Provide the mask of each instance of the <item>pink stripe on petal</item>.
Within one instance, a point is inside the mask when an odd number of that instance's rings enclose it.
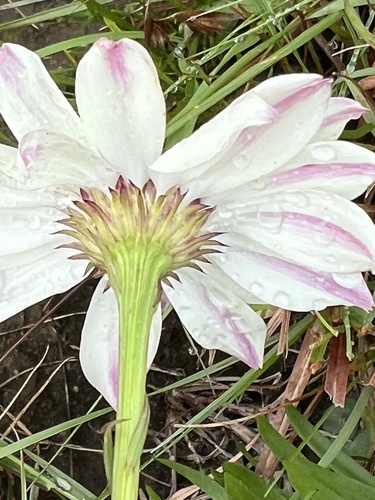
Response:
[[[24,135],[34,130],[47,129],[61,132],[86,142],[80,120],[75,112],[56,85],[50,76],[39,57],[34,53],[19,45],[13,44],[5,44],[0,47],[0,113],[17,139],[21,140]]]
[[[358,283],[354,286],[354,281],[347,280],[348,287],[338,283],[340,275],[335,275],[335,279],[330,273],[318,273],[306,267],[296,264],[274,257],[255,252],[250,252],[258,262],[278,272],[287,274],[301,282],[318,290],[326,291],[336,297],[366,310],[370,310],[373,305],[372,297],[363,279],[358,279]],[[362,277],[360,273],[356,273],[355,275],[343,274],[343,278],[340,282],[345,283],[345,277],[352,276]]]
[[[117,42],[104,38],[98,40],[96,45],[101,49],[102,49],[109,67],[111,74],[115,80],[123,85],[129,77],[129,73],[126,69],[124,55],[125,46],[121,41]],[[126,46],[126,51],[131,50],[129,46]],[[132,82],[127,82],[128,86]]]
[[[262,363],[257,354],[256,350],[247,337],[239,328],[237,324],[233,320],[229,322],[232,327],[232,332],[234,335],[239,346],[243,351],[243,358],[250,367],[255,368],[257,367],[260,368],[262,367]]]
[[[338,163],[333,164],[310,164],[302,165],[296,168],[274,175],[268,184],[271,187],[279,187],[285,185],[307,181],[313,178],[320,177],[327,179],[334,179],[338,177],[344,177],[366,175],[373,177],[375,176],[375,164],[369,164]]]
[[[315,216],[293,212],[259,212],[258,215],[265,223],[267,218],[279,220],[285,230],[289,229],[284,227],[287,225],[291,226],[291,229],[298,228],[298,230],[304,229],[312,235],[318,233],[328,237],[333,243],[338,241],[349,245],[359,250],[372,260],[373,257],[367,246],[362,243],[362,241],[357,238],[350,232],[335,224]]]
[[[212,311],[214,316],[215,316],[222,326],[224,331],[227,330],[233,334],[238,345],[243,351],[243,355],[242,360],[252,367],[261,367],[262,363],[258,356],[255,348],[245,335],[250,332],[244,332],[238,320],[237,321],[232,312],[228,309],[218,307],[210,298],[206,290],[203,286],[202,289],[203,299],[207,308]]]
[[[0,48],[0,73],[4,78],[8,82],[15,86],[17,86],[18,79],[23,77],[25,75],[26,69],[25,65],[22,62],[14,53],[9,45],[5,44]]]
[[[281,114],[288,112],[289,109],[300,103],[305,99],[315,94],[324,88],[331,88],[331,80],[327,79],[319,79],[318,81],[303,87],[298,90],[278,103],[274,105],[274,108]]]
[[[117,408],[118,394],[118,355],[116,351],[111,357],[111,361],[109,375],[109,379],[111,391],[112,391],[112,395],[110,397],[109,392],[106,396],[108,401],[111,406],[115,409]]]
[[[328,109],[328,113],[326,118],[323,123],[323,126],[329,126],[338,122],[346,122],[352,119],[356,119],[360,117],[363,113],[367,112],[368,110],[356,101],[352,99],[335,97],[336,98],[331,98]]]

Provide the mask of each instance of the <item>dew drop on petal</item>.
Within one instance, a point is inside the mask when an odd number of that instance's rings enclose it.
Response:
[[[318,274],[315,278],[315,281],[318,283],[323,283],[325,282],[325,278],[323,276],[319,275]]]
[[[321,310],[325,308],[326,306],[326,302],[318,299],[314,301],[313,304],[312,310]]]
[[[232,161],[233,165],[236,169],[240,169],[240,170],[244,169],[249,166],[251,162],[248,157],[248,156],[244,154],[240,154],[240,155],[235,156]]]
[[[328,262],[333,264],[336,263],[337,259],[335,255],[331,254],[328,254],[325,259]]]
[[[310,203],[309,200],[308,196],[304,193],[300,192],[286,192],[285,194],[285,198],[288,202],[292,204],[294,208],[300,208],[300,209],[308,207]]]
[[[227,261],[227,256],[224,254],[219,254],[217,258],[218,258],[219,262],[222,262],[223,263]]]
[[[283,219],[282,214],[280,213],[276,213],[258,212],[257,215],[257,219],[259,224],[263,227],[269,231],[273,233],[277,233],[280,232],[281,227]]]
[[[316,160],[325,162],[326,161],[330,161],[334,159],[336,155],[336,153],[335,149],[330,146],[326,145],[317,145],[311,149],[311,153],[312,155]]]
[[[362,277],[360,273],[334,273],[333,272],[332,277],[337,284],[345,288],[354,288],[360,286],[362,282]]]
[[[251,182],[251,189],[257,191],[264,191],[267,185],[264,179],[258,179]]]
[[[229,210],[225,207],[218,207],[217,211],[219,216],[222,218],[227,219],[233,216],[233,211]]]
[[[250,286],[250,291],[255,295],[256,295],[262,292],[264,287],[263,286],[262,284],[255,282]]]
[[[33,217],[32,217],[29,223],[29,229],[34,230],[36,230],[40,228],[41,226],[41,220],[39,217],[35,216]]]
[[[290,297],[284,292],[280,292],[277,292],[272,299],[272,303],[279,307],[287,309],[290,307]]]

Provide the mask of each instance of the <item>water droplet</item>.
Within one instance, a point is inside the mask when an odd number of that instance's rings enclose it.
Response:
[[[193,356],[195,356],[199,353],[198,352],[196,347],[191,347],[188,349],[188,353]]]
[[[315,277],[315,281],[319,283],[324,283],[325,281],[325,280],[324,276],[318,275]]]
[[[275,233],[279,233],[281,229],[283,218],[282,213],[257,212],[257,219],[260,225],[266,229],[270,232]]]
[[[262,284],[255,282],[254,283],[250,285],[250,291],[255,295],[256,295],[260,294],[263,290],[263,288],[264,288]]]
[[[250,161],[246,154],[241,154],[236,156],[235,156],[232,161],[234,167],[238,169],[244,169],[249,166],[251,162]]]
[[[30,221],[29,224],[29,229],[34,230],[36,230],[40,228],[41,226],[41,221],[40,217],[37,216],[33,216]]]
[[[60,477],[57,477],[56,480],[58,486],[65,491],[70,491],[72,487],[69,483],[69,482],[64,479]]]
[[[232,211],[225,207],[220,207],[216,210],[218,210],[218,214],[221,218],[226,219],[227,219],[233,216],[233,211]]]
[[[318,145],[314,147],[311,149],[311,153],[316,160],[326,162],[334,159],[336,155],[336,153],[335,149],[330,146],[322,144],[323,145]]]
[[[332,263],[336,263],[336,256],[332,254],[328,254],[325,259],[327,262]]]
[[[237,43],[242,43],[246,40],[246,36],[245,35],[241,35],[239,36],[236,38],[235,38],[234,42]]]
[[[359,273],[333,273],[332,276],[333,280],[339,285],[345,288],[354,288],[360,286],[362,282],[362,275]]]
[[[239,279],[239,275],[237,273],[233,273],[231,276],[231,277],[234,281],[238,281]]]
[[[276,293],[272,300],[272,303],[277,306],[286,309],[290,307],[290,298],[285,292],[281,292],[281,291]]]
[[[320,300],[318,299],[313,302],[313,306],[312,309],[315,310],[320,310],[324,309],[327,305],[327,304],[324,300]]]
[[[309,200],[308,196],[304,193],[300,192],[286,192],[285,195],[285,199],[290,203],[296,208],[304,208],[308,206],[309,204]]]

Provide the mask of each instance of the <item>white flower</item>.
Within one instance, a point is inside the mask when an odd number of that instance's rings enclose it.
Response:
[[[246,304],[263,302],[289,309],[303,311],[339,304],[371,308],[372,299],[360,272],[374,269],[375,233],[372,222],[362,210],[349,201],[362,193],[375,178],[375,155],[360,146],[337,140],[347,121],[360,116],[365,110],[351,99],[331,98],[331,83],[318,75],[300,74],[275,77],[244,94],[192,135],[161,155],[165,129],[165,105],[156,70],[149,55],[142,46],[131,40],[111,41],[101,38],[85,55],[77,67],[76,94],[79,117],[60,92],[37,56],[21,46],[5,43],[0,49],[0,112],[18,141],[18,149],[0,145],[0,226],[1,236],[0,259],[1,281],[0,320],[4,320],[34,303],[54,294],[64,292],[82,280],[87,262],[68,259],[74,252],[56,247],[72,242],[69,236],[55,233],[62,228],[58,221],[66,217],[62,211],[80,197],[80,188],[94,187],[104,190],[115,185],[120,174],[141,188],[151,177],[161,195],[175,185],[187,192],[186,204],[198,198],[206,205],[216,207],[205,223],[203,231],[224,233],[217,238],[224,244],[221,254],[209,254],[203,272],[185,267],[177,271],[180,282],[173,280],[173,288],[163,283],[164,292],[194,339],[204,347],[224,350],[256,368],[262,364],[265,334],[264,321]],[[105,275],[94,293],[84,325],[81,348],[81,362],[86,376],[112,405],[116,405],[118,325],[117,307],[113,291],[103,292],[107,282]],[[149,365],[153,361],[161,333],[160,306],[155,314],[150,336]]]

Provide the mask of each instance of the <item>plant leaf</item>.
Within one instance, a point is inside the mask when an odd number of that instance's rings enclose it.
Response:
[[[266,418],[258,417],[258,428],[265,442],[281,461],[288,473],[289,478],[293,486],[304,498],[308,497],[312,497],[316,500],[362,500],[373,496],[374,489],[342,474],[337,473],[310,462],[291,444],[276,431],[269,423]]]
[[[301,415],[295,407],[291,406],[287,406],[286,411],[292,425],[298,434],[315,453],[321,458],[331,446],[331,442],[325,437],[311,424]],[[340,451],[330,465],[333,470],[346,476],[357,480],[374,488],[375,488],[375,479],[373,476],[350,457],[345,454],[344,452]]]
[[[255,473],[240,465],[227,462],[223,465],[225,486],[228,496],[228,500],[240,500],[244,499],[249,500],[258,500],[265,498],[268,500],[284,500],[292,496],[282,492],[276,485],[270,490],[270,486]]]
[[[226,492],[224,488],[218,484],[215,480],[206,475],[203,471],[197,471],[191,468],[186,466],[169,460],[163,459],[158,459],[160,462],[176,471],[178,473],[183,476],[196,485],[209,496],[213,500],[229,500]]]

